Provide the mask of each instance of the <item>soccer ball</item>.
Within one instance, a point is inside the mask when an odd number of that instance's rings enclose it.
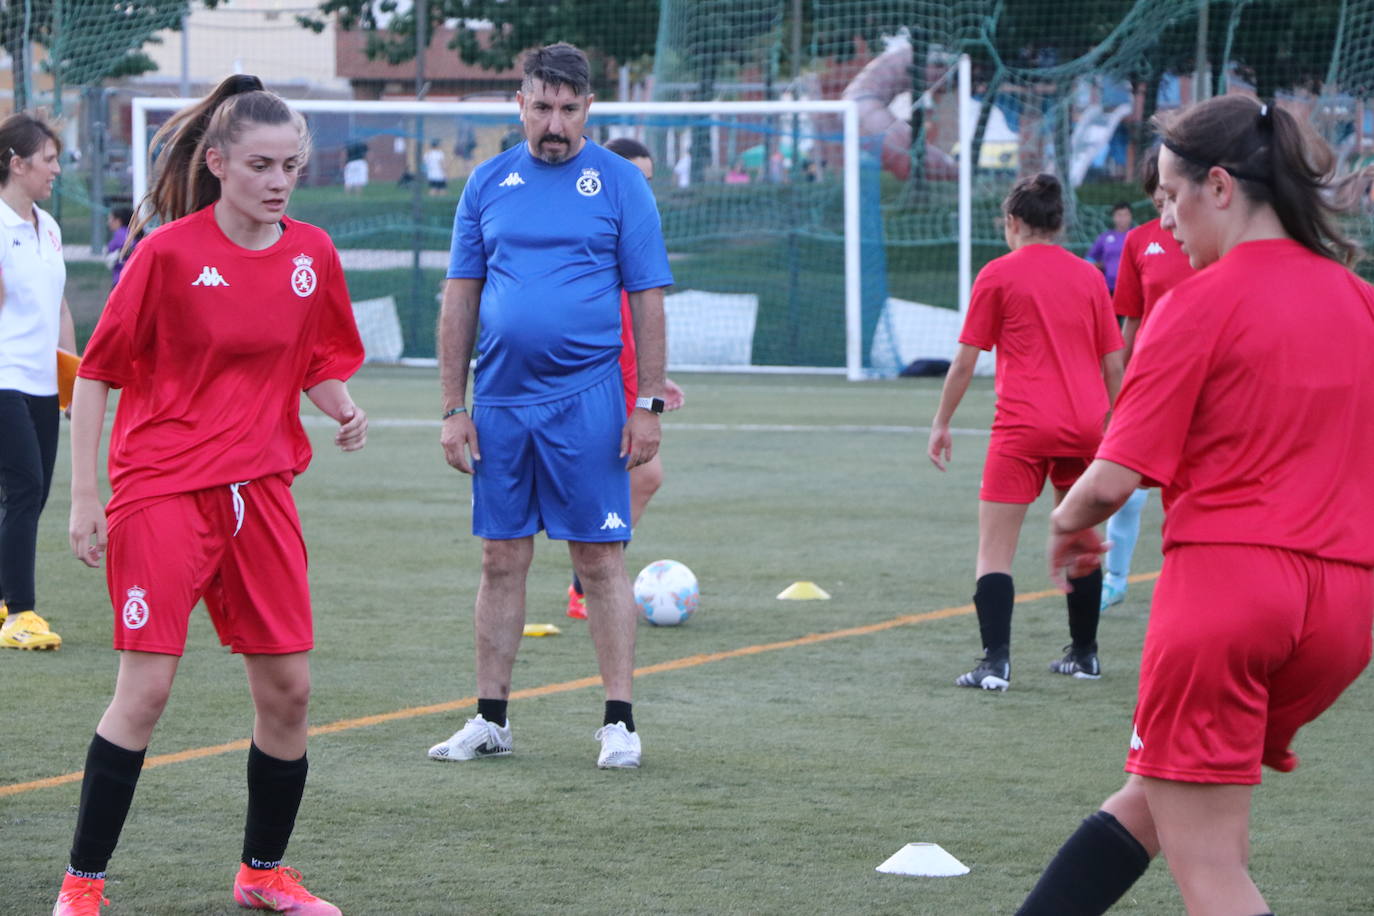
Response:
[[[697,579],[690,569],[682,563],[671,560],[659,560],[648,565],[639,574],[634,583],[634,594],[636,602],[644,617],[653,626],[675,626],[684,622],[697,610],[699,599],[699,589]]]

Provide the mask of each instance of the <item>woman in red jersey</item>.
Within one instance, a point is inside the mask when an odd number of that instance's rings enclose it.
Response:
[[[1285,773],[1299,763],[1290,746],[1298,729],[1328,708],[1369,662],[1374,618],[1374,482],[1367,465],[1374,446],[1374,291],[1347,268],[1357,252],[1333,219],[1339,196],[1330,192],[1335,158],[1324,144],[1282,109],[1234,94],[1198,104],[1165,123],[1159,173],[1165,198],[1162,225],[1175,235],[1200,273],[1178,285],[1158,303],[1142,333],[1111,427],[1092,465],[1051,517],[1051,572],[1060,581],[1096,564],[1102,545],[1093,528],[1144,482],[1164,488],[1164,568],[1155,590],[1126,765],[1127,783],[1078,828],[1050,864],[1020,913],[1103,913],[1141,876],[1154,854],[1163,852],[1191,916],[1254,916],[1270,910],[1247,869],[1250,801],[1263,764]]]
[[[952,452],[951,419],[969,385],[980,350],[997,349],[996,412],[980,492],[975,604],[984,654],[977,667],[955,679],[958,686],[1005,691],[1010,681],[1010,634],[1014,595],[1011,566],[1025,513],[1050,479],[1058,501],[1083,471],[1101,440],[1103,425],[1121,380],[1121,340],[1101,271],[1054,243],[1064,216],[1059,179],[1043,174],[1020,179],[1003,202],[1005,240],[1012,251],[983,267],[974,285],[958,351],[949,369],[928,442],[928,458],[943,472]],[[1096,568],[1075,581],[1067,599],[1071,645],[1049,666],[1054,672],[1082,679],[1100,678],[1096,636],[1100,608],[1101,572]]]
[[[73,848],[55,915],[97,913],[103,900],[104,874],[129,808],[150,737],[168,699],[194,605],[203,598],[222,642],[244,658],[255,715],[247,766],[248,804],[242,862],[232,887],[240,906],[320,916],[340,911],[306,891],[294,870],[280,866],[305,784],[309,662],[313,639],[304,542],[289,488],[312,454],[299,417],[300,391],[340,425],[334,442],[347,452],[364,446],[367,421],[345,386],[364,358],[338,256],[328,236],[316,227],[285,217],[287,202],[310,152],[303,118],[252,76],[226,79],[207,99],[175,115],[155,136],[157,177],[148,197],[164,224],[141,241],[105,308],[79,372],[73,410],[71,545],[78,558],[94,568],[108,545],[107,579],[115,612],[114,644],[121,657],[115,691],[88,750]],[[109,450],[111,500],[103,508],[97,493],[97,456],[109,389],[122,389]]]
[[[1115,313],[1123,319],[1123,365],[1128,368],[1139,329],[1155,304],[1167,291],[1195,272],[1173,234],[1162,228],[1158,218],[1129,231],[1123,249],[1113,301]],[[1125,600],[1132,557],[1139,533],[1140,516],[1147,498],[1147,489],[1141,488],[1108,520],[1107,539],[1111,546],[1106,555],[1101,604],[1103,610]],[[1157,209],[1162,212],[1164,195],[1159,191],[1158,149],[1147,154],[1142,167],[1144,191]]]

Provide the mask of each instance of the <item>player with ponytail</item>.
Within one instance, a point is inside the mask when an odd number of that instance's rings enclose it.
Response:
[[[1101,438],[1103,424],[1121,380],[1121,341],[1102,271],[1055,243],[1063,221],[1062,187],[1056,176],[1041,174],[1019,179],[1003,203],[1004,235],[1011,252],[987,264],[977,276],[957,352],[949,370],[928,441],[928,458],[943,472],[952,454],[951,420],[971,380],[980,351],[997,349],[996,412],[979,494],[979,533],[974,600],[984,654],[976,667],[955,680],[957,686],[1006,691],[1011,677],[1010,638],[1015,594],[1011,569],[1024,516],[1049,479],[1058,500],[1086,467]],[[1096,637],[1100,614],[1101,572],[1093,569],[1066,589],[1071,644],[1049,670],[1078,679],[1095,680],[1101,676]]]
[[[334,442],[346,452],[365,445],[367,423],[345,386],[364,358],[338,256],[324,231],[286,216],[288,200],[309,154],[309,137],[303,118],[252,76],[234,76],[199,103],[174,116],[153,138],[155,177],[135,233],[153,216],[163,222],[136,247],[92,337],[77,379],[73,410],[71,545],[77,558],[95,568],[105,554],[120,662],[114,694],[89,747],[69,865],[54,915],[97,913],[103,901],[105,871],[123,826],[153,730],[168,700],[194,606],[203,598],[221,641],[244,658],[255,714],[247,762],[248,800],[242,862],[232,887],[240,906],[316,916],[331,916],[340,910],[306,891],[297,872],[281,865],[303,792],[313,630],[303,537],[289,486],[310,462],[311,449],[299,417],[300,392],[340,425]],[[122,389],[109,449],[110,502],[102,506],[98,493],[97,457],[110,388]]]
[[[1250,801],[1263,766],[1287,773],[1299,763],[1290,746],[1298,730],[1326,710],[1369,663],[1374,618],[1374,484],[1368,467],[1374,437],[1374,290],[1348,269],[1359,250],[1340,230],[1336,216],[1364,175],[1336,183],[1331,150],[1284,109],[1233,94],[1202,103],[1161,122],[1160,188],[1164,195],[1162,221],[1200,272],[1178,284],[1158,302],[1139,337],[1114,417],[1096,459],[1051,517],[1050,572],[1061,581],[1096,565],[1103,546],[1094,528],[1144,483],[1164,489],[1164,567],[1155,589],[1126,761],[1127,782],[1066,841],[1019,912],[1026,915],[1105,912],[1163,852],[1190,914],[1266,914],[1270,909],[1248,873]]]

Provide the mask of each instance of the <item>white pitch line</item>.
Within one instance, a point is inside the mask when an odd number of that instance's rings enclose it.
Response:
[[[663,423],[664,432],[679,431],[762,432],[767,433],[867,433],[890,434],[928,434],[931,427],[896,425],[828,425],[768,424],[683,423],[670,421]],[[429,419],[409,418],[386,418],[368,417],[369,427],[386,428],[440,428],[443,421]],[[336,425],[332,419],[316,415],[306,415],[301,418],[306,426],[332,427]],[[962,436],[988,436],[991,432],[986,429],[952,428],[950,434]]]

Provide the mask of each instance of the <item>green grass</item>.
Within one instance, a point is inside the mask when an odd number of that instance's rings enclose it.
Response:
[[[1088,684],[1050,675],[1044,667],[1066,640],[1063,600],[1048,597],[1019,605],[1015,626],[1016,675],[1011,692],[997,696],[950,686],[977,653],[975,622],[966,615],[704,663],[637,679],[635,705],[646,757],[640,772],[600,772],[594,766],[601,691],[585,687],[512,703],[517,755],[469,764],[435,764],[423,752],[461,724],[468,708],[314,737],[310,783],[289,856],[314,888],[353,914],[609,914],[1004,914],[1013,910],[1064,837],[1121,781],[1150,588],[1142,584],[1101,625],[1104,680]],[[922,433],[852,429],[928,423],[939,381],[848,384],[832,378],[684,376],[688,407],[664,420],[667,479],[627,554],[631,572],[664,555],[687,562],[702,580],[702,610],[683,628],[639,630],[640,666],[851,628],[968,603],[972,585],[977,489],[985,437],[959,436],[947,476],[928,466]],[[317,458],[295,488],[311,553],[317,629],[312,722],[318,725],[456,700],[474,693],[472,615],[480,546],[469,534],[468,481],[442,464],[435,425],[387,425],[384,420],[433,421],[439,404],[432,371],[369,368],[351,386],[374,420],[369,447],[353,456],[331,450],[325,425],[310,425]],[[1256,793],[1253,872],[1277,913],[1369,913],[1368,822],[1374,778],[1373,691],[1366,676],[1298,740],[1304,766]],[[74,773],[113,685],[111,617],[102,574],[82,568],[66,551],[66,453],[41,527],[40,606],[67,641],[57,654],[0,654],[0,681],[8,698],[3,784]],[[237,914],[227,889],[242,838],[244,753],[236,752],[146,770],[110,876],[111,914]],[[197,611],[173,698],[149,751],[158,755],[246,738],[252,718],[240,662],[217,646],[205,616]],[[6,841],[4,912],[39,913],[50,907],[71,840],[77,784],[0,796],[0,834]],[[525,642],[514,673],[517,691],[596,674],[586,626],[563,618],[566,548],[540,539],[530,580],[529,621],[560,623],[564,635]],[[909,841],[936,841],[973,869],[966,878],[922,879],[876,875],[875,865]],[[1041,591],[1045,499],[1031,509],[1015,571],[1020,592]],[[1146,914],[1182,911],[1163,862],[1155,865],[1118,910]],[[991,385],[976,382],[955,425],[981,429],[991,419]],[[1157,569],[1159,504],[1150,501],[1136,569]],[[827,602],[780,602],[773,596],[798,579],[814,580],[834,596]]]

